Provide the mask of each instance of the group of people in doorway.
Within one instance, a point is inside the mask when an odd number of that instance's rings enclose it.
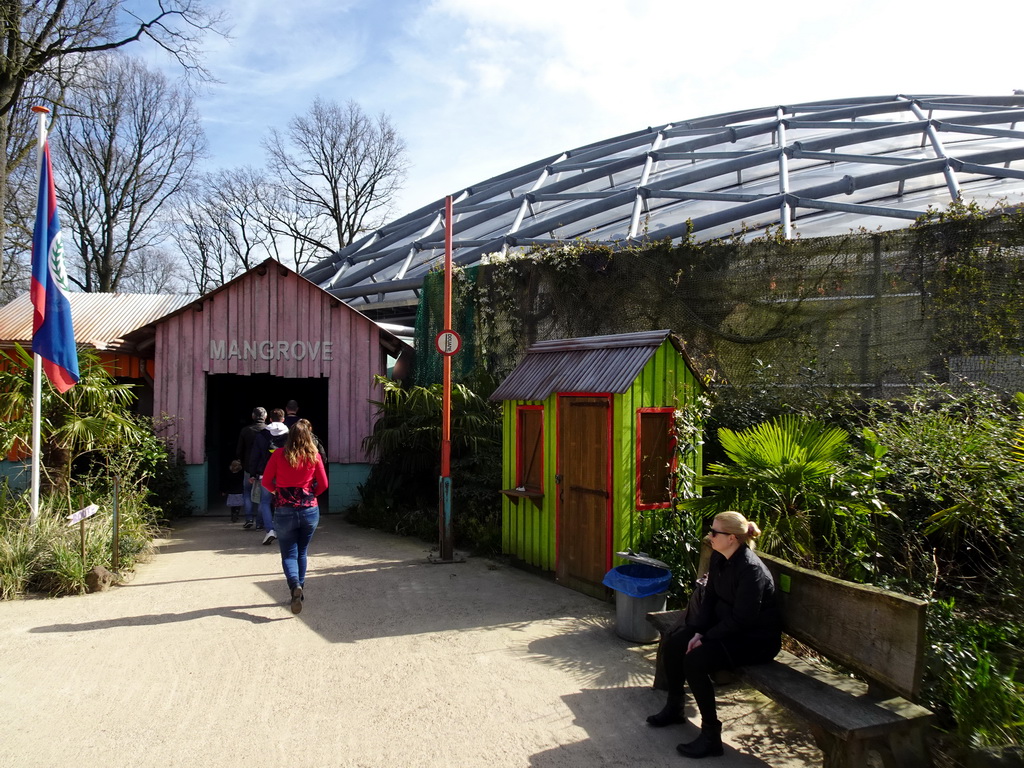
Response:
[[[244,530],[264,530],[263,545],[278,542],[293,613],[298,614],[303,606],[308,547],[319,521],[318,496],[327,490],[328,484],[323,447],[315,435],[309,421],[298,416],[298,404],[292,399],[284,409],[274,409],[269,413],[260,406],[252,411],[252,423],[243,428],[239,435],[226,494],[232,522],[237,522],[240,511],[244,514]]]

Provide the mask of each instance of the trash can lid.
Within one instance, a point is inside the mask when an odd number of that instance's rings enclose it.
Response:
[[[669,565],[663,562],[653,558],[642,552],[636,554],[630,550],[616,552],[616,556],[634,562],[671,570]]]

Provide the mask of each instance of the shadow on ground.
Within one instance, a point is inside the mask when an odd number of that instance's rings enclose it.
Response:
[[[355,643],[372,639],[471,630],[524,629],[538,620],[565,619],[567,623],[584,621],[588,630],[601,633],[605,642],[611,630],[611,605],[487,558],[468,557],[464,563],[436,564],[429,562],[430,546],[418,540],[389,536],[350,525],[335,517],[324,517],[310,547],[305,609],[298,618],[331,643]],[[33,632],[70,632],[198,620],[219,616],[261,623],[292,617],[286,608],[288,597],[277,545],[261,546],[262,537],[229,522],[204,518],[184,520],[158,544],[160,558],[169,563],[173,558],[203,556],[205,562],[191,569],[187,579],[140,581],[116,588],[135,591],[165,590],[191,583],[236,581],[240,589],[220,589],[216,595],[236,595],[230,603],[177,613],[152,613],[82,623],[35,627]],[[237,599],[247,579],[271,600],[245,604]],[[578,626],[566,634],[579,644]],[[571,663],[566,653],[561,663]]]
[[[586,739],[554,748],[532,755],[529,764],[532,768],[562,768],[600,764],[602,757],[621,751],[623,745],[642,739],[655,747],[656,751],[664,755],[664,766],[685,764],[676,751],[676,744],[695,739],[700,730],[692,723],[661,729],[651,728],[633,713],[646,711],[643,706],[655,700],[649,687],[619,687],[588,689],[561,697],[574,716],[574,724],[588,733]],[[762,768],[772,764],[756,755],[726,745],[726,756],[731,767]],[[608,711],[618,711],[630,715],[612,720],[608,719]],[[726,739],[738,734],[728,733],[733,724],[725,720]],[[693,711],[687,711],[693,720]]]
[[[247,621],[254,624],[262,624],[289,619],[285,616],[275,617],[262,616],[248,611],[263,608],[277,608],[277,603],[259,605],[223,607],[177,613],[148,614],[73,624],[57,624],[30,628],[29,633],[61,633],[105,630],[120,627],[134,627],[190,621],[216,616]]]

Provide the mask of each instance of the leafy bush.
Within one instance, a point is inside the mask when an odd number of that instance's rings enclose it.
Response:
[[[956,734],[962,745],[987,746],[1024,743],[1024,684],[1018,678],[1020,650],[1024,645],[1024,626],[980,620],[975,617],[957,613],[954,599],[932,601],[928,613],[929,653],[925,695],[927,704],[938,713],[945,727]]]
[[[1023,420],[1019,408],[987,387],[965,384],[956,388],[946,384],[932,384],[915,388],[899,402],[871,401],[856,416],[863,424],[870,425],[878,440],[888,450],[879,460],[885,474],[879,482],[895,515],[885,521],[880,548],[890,556],[884,559],[891,566],[885,575],[890,585],[918,595],[960,595],[964,600],[999,603],[1012,615],[1021,616],[1020,597],[1024,592],[1024,473],[1012,458],[1013,439]]]
[[[37,572],[39,555],[41,548],[38,528],[27,526],[27,518],[12,520],[10,516],[12,511],[18,508],[20,500],[10,489],[5,479],[0,487],[0,599],[10,599],[26,591],[33,575]]]
[[[868,567],[836,571],[827,561],[837,553],[834,540],[811,537],[820,569],[929,599],[929,653],[923,702],[940,715],[940,723],[961,747],[1020,743],[1024,726],[1024,692],[1019,664],[1024,644],[1022,597],[1024,589],[1024,472],[1014,456],[1015,445],[1024,459],[1024,395],[1009,401],[1003,394],[973,383],[945,384],[931,382],[910,389],[905,396],[889,400],[858,400],[762,386],[751,391],[729,391],[716,404],[715,424],[734,423],[738,428],[710,432],[707,454],[726,461],[745,418],[795,412],[862,436],[864,448],[834,457],[854,483],[861,500],[890,514],[873,514],[865,545],[845,554]],[[782,468],[763,461],[740,446],[741,463],[726,476],[748,473],[763,482],[747,498],[746,487],[733,498],[739,508],[750,508],[786,475]],[[741,404],[746,404],[728,414],[722,403]],[[802,499],[797,506],[816,508]]]
[[[113,511],[115,500],[114,477],[119,480],[116,492],[119,528],[118,571],[128,570],[150,555],[158,524],[169,517],[168,511],[191,503],[183,476],[175,480],[166,447],[154,433],[150,422],[125,414],[124,419],[131,422],[137,439],[112,446],[107,450],[87,452],[76,465],[74,473],[65,487],[45,489],[41,495],[38,519],[34,525],[29,520],[27,494],[14,495],[4,484],[0,521],[0,598],[8,599],[31,590],[55,596],[82,593],[85,589],[85,575],[96,564],[112,568]],[[80,528],[66,524],[66,514],[96,503],[100,510],[86,521],[85,559],[82,558]],[[154,494],[151,485],[155,477],[170,478],[173,492],[161,497]]]
[[[709,464],[707,474],[697,481],[706,489],[703,496],[685,501],[682,506],[706,520],[726,510],[738,510],[757,523],[765,533],[760,543],[766,550],[805,566],[861,580],[874,566],[873,516],[886,513],[875,492],[876,473],[859,471],[850,464],[851,450],[846,432],[818,421],[792,415],[785,415],[738,432],[724,427],[718,430],[718,441],[729,462]]]
[[[670,512],[661,514],[657,525],[645,526],[645,534],[638,544],[640,550],[653,558],[665,563],[671,571],[672,576],[667,599],[670,607],[684,608],[691,594],[698,569],[704,532],[704,516],[678,507]]]
[[[146,430],[129,410],[136,398],[131,384],[118,384],[105,369],[94,351],[79,350],[81,376],[77,384],[65,393],[59,393],[47,382],[42,389],[40,418],[41,436],[41,478],[46,486],[66,490],[75,466],[102,456],[106,451],[136,445],[147,436]],[[32,356],[18,344],[12,352],[0,352],[0,359],[4,364],[0,371],[0,454],[29,451],[32,441]]]
[[[360,502],[347,512],[350,521],[428,540],[438,540],[438,481],[440,474],[442,385],[403,387],[398,383],[379,376],[384,393],[383,400],[376,402],[378,417],[373,433],[365,442],[366,449],[376,459],[366,483],[359,488]],[[457,384],[452,387],[451,459],[453,532],[457,544],[485,552],[500,551],[500,521],[501,425],[500,408],[465,385]]]
[[[39,518],[33,526],[29,521],[28,506],[22,498],[15,504],[4,508],[8,511],[0,519],[0,598],[9,599],[33,591],[53,596],[80,594],[85,591],[85,576],[93,566],[112,567],[112,516],[109,498],[92,496],[93,502],[100,506],[100,511],[85,521],[85,560],[82,559],[80,525],[67,525],[64,512],[66,500],[60,500],[60,507],[53,507],[53,497],[41,497]],[[119,505],[120,517],[119,571],[129,570],[152,552],[152,539],[156,531],[132,506],[123,502]]]

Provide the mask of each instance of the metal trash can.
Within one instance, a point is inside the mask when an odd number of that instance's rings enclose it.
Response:
[[[616,591],[616,634],[625,640],[645,644],[656,642],[659,636],[658,630],[646,620],[646,613],[665,610],[668,589],[671,582],[671,571],[666,564],[647,556],[643,553],[617,552],[617,556],[632,562],[612,568],[604,577],[603,584]]]

